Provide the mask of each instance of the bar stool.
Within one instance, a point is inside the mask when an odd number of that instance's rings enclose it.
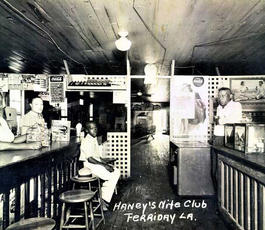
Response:
[[[102,221],[105,225],[105,220],[103,208],[103,203],[101,195],[101,185],[100,178],[94,175],[90,174],[91,175],[83,176],[79,176],[77,175],[71,178],[71,180],[73,183],[73,189],[75,189],[77,185],[81,186],[81,188],[86,187],[91,191],[94,191],[96,194],[93,200],[92,199],[93,212],[95,217],[100,217],[100,220],[97,222],[96,227],[97,228]],[[92,182],[93,183],[96,182],[97,184],[96,186],[92,186]],[[96,213],[98,209],[100,209],[100,213]]]
[[[56,224],[54,220],[50,218],[40,217],[36,217],[34,218],[24,219],[17,222],[9,226],[6,230],[52,230],[55,226]]]
[[[62,210],[60,224],[60,230],[64,228],[86,228],[86,230],[88,230],[91,225],[93,230],[95,229],[94,214],[92,204],[92,200],[96,193],[96,192],[91,191],[84,189],[79,189],[77,190],[71,190],[64,192],[60,194],[59,198],[62,203]],[[82,204],[83,202],[84,211],[84,215],[72,215],[71,212],[71,207],[72,209],[74,204]],[[78,218],[85,218],[85,225],[77,224],[70,224],[69,218],[73,218],[73,222],[74,221]],[[87,207],[89,204],[90,214],[88,214],[88,210]],[[70,206],[66,211],[66,204]],[[90,224],[88,221],[88,217],[90,217]]]

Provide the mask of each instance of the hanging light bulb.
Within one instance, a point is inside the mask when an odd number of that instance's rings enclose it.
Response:
[[[125,37],[129,34],[128,33],[127,31],[122,31],[118,33],[121,37],[117,40],[116,39],[115,44],[118,50],[122,51],[126,51],[130,49],[131,45],[131,41]]]
[[[140,90],[137,92],[137,96],[142,96],[143,94]]]

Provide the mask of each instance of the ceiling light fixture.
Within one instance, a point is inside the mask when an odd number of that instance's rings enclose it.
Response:
[[[115,44],[118,50],[122,51],[126,51],[130,49],[131,45],[131,41],[125,37],[128,36],[128,32],[126,31],[122,31],[118,33],[120,36],[120,38],[119,39],[115,41]]]
[[[144,69],[145,76],[144,83],[145,84],[151,84],[156,82],[157,76],[157,68],[155,64],[147,64]]]
[[[137,96],[142,96],[143,94],[140,90],[137,92]]]

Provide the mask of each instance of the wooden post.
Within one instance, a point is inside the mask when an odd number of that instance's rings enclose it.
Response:
[[[171,77],[173,77],[175,73],[175,60],[172,60],[171,67]]]
[[[130,64],[128,56],[128,51],[126,54],[126,61],[127,77],[126,84],[127,84],[126,88],[127,100],[127,134],[128,146],[132,146],[131,145],[131,73]],[[128,159],[127,163],[128,171],[128,177],[130,177],[131,173],[131,152],[130,147],[128,147]]]

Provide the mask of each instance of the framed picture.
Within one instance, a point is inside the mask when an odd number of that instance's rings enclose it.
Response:
[[[239,150],[240,151],[245,152],[246,133],[246,126],[243,124],[236,124],[235,127],[235,132],[234,130],[235,134],[234,137],[235,143],[235,147],[234,145],[235,150]]]
[[[265,111],[265,76],[262,78],[230,78],[230,88],[232,91],[234,96],[234,100],[240,102],[242,105],[243,111]]]
[[[246,101],[250,102],[251,101],[256,102],[259,100],[263,100],[261,101],[265,102],[265,77],[263,78],[231,78],[230,81],[230,87],[234,95],[234,100],[237,101]]]
[[[224,129],[225,134],[224,141],[224,146],[232,149],[234,148],[234,125],[232,124],[225,124]]]

